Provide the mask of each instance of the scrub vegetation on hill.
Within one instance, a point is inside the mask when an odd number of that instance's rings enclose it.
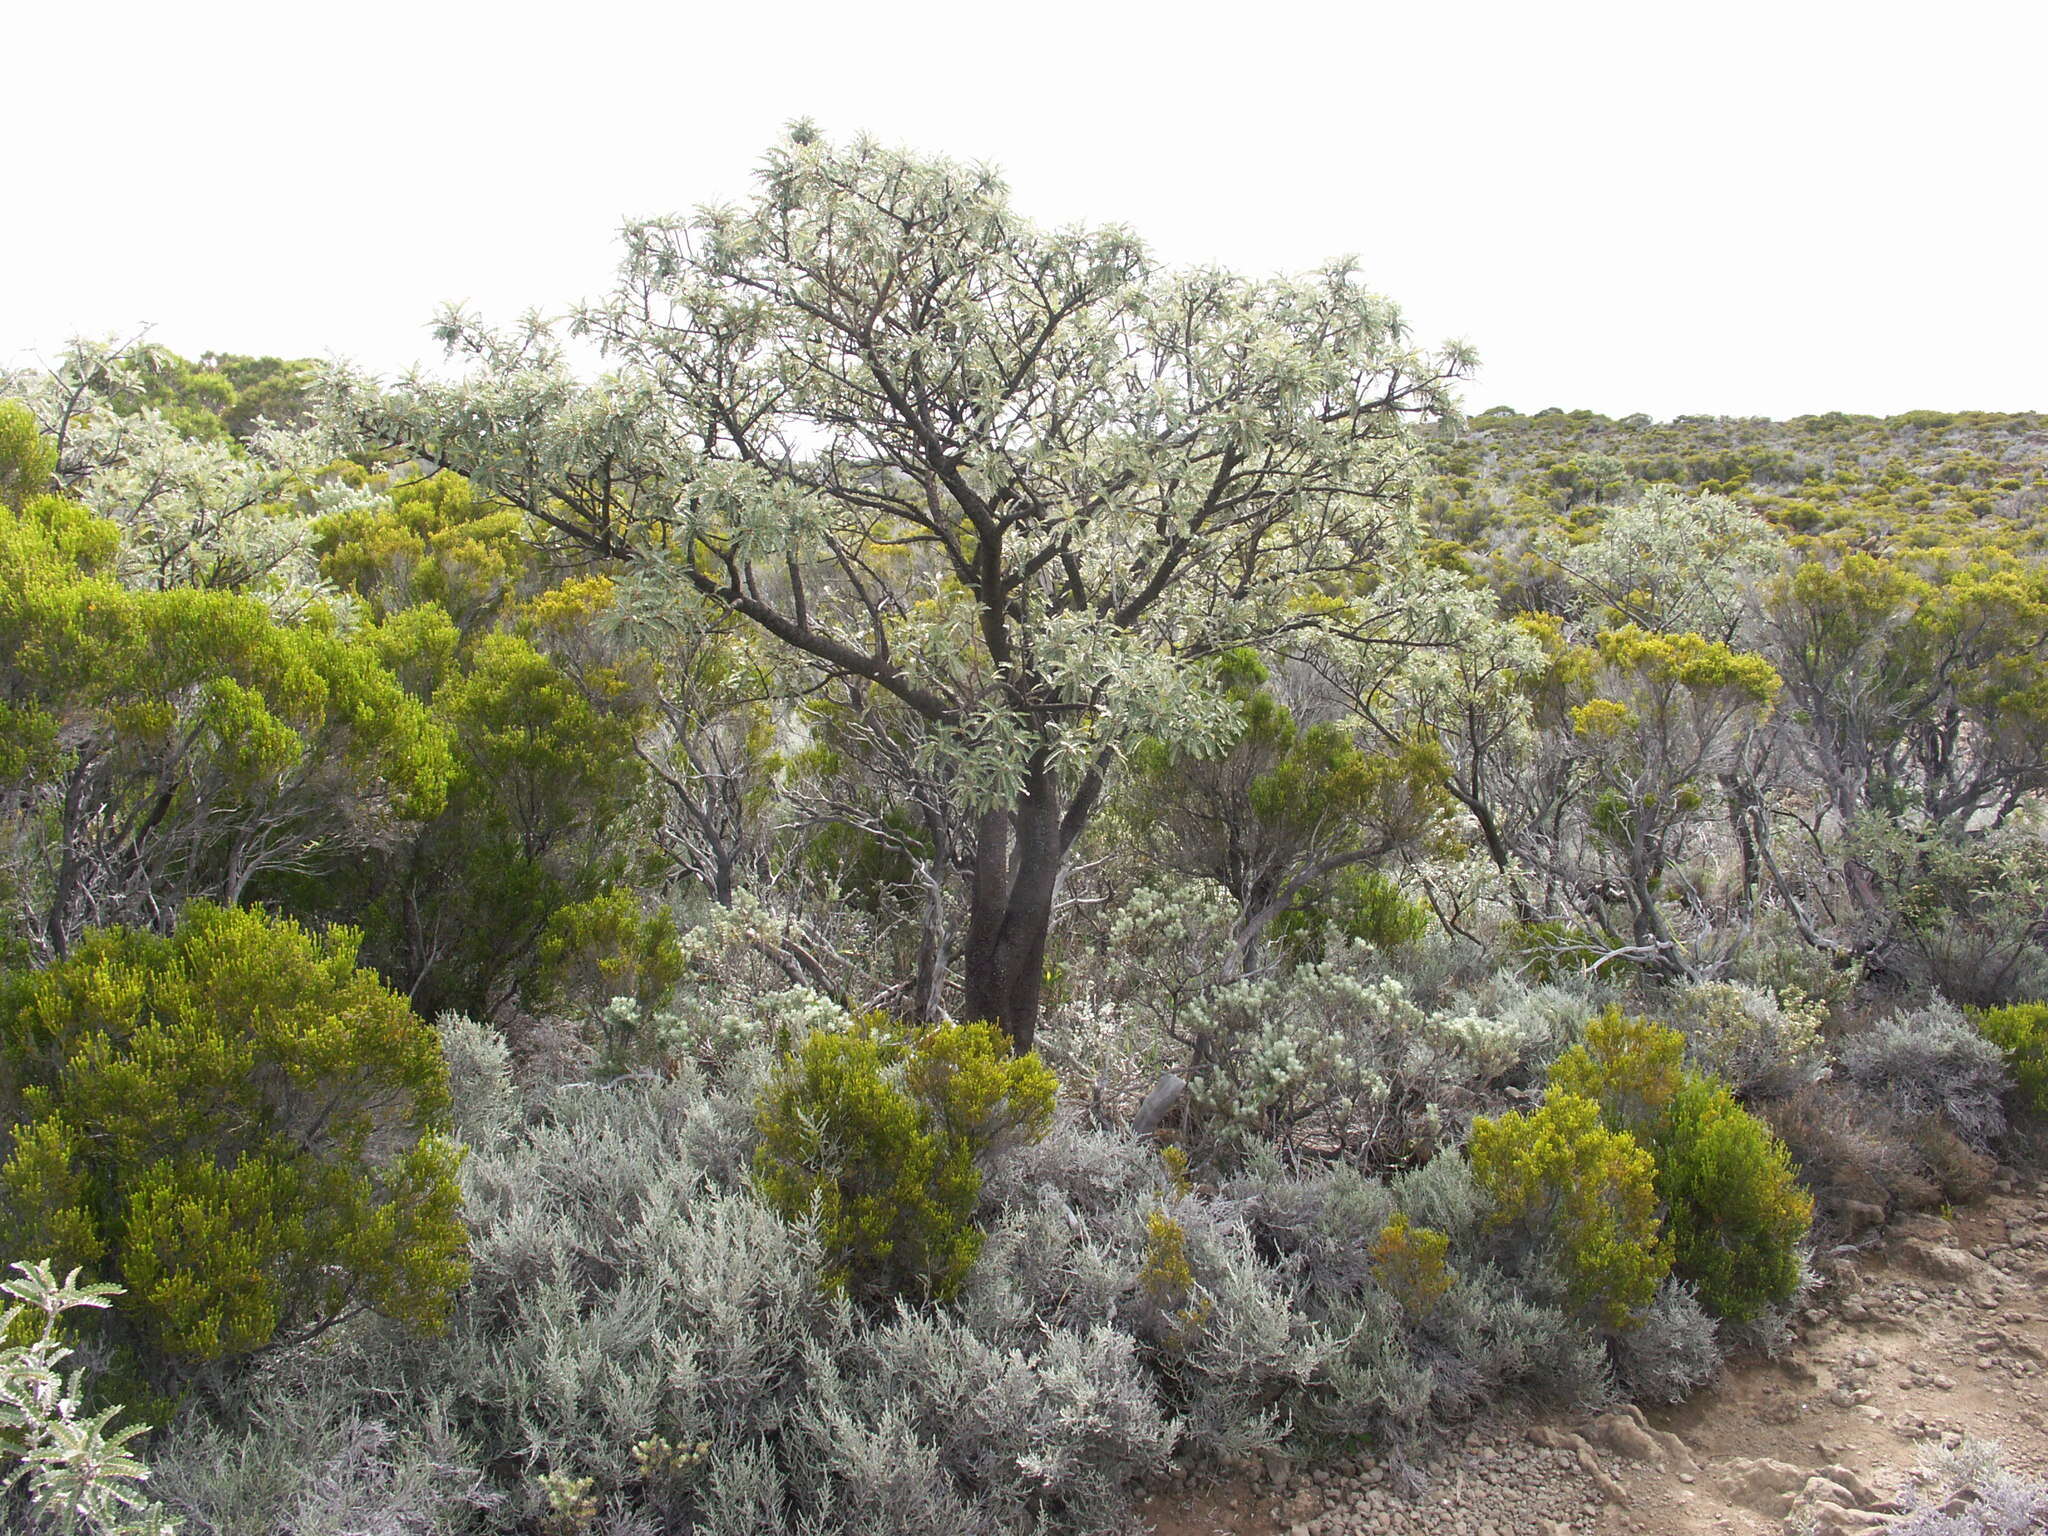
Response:
[[[990,171],[794,127],[746,203],[628,227],[616,288],[555,325],[444,315],[445,367],[392,381],[340,367],[89,342],[0,382],[0,1255],[20,1262],[0,1375],[16,1529],[266,1533],[1107,1532],[1170,1470],[1403,1446],[1491,1405],[1680,1401],[1736,1353],[1775,1349],[1833,1249],[1898,1214],[1967,1199],[2042,1109],[2048,792],[2048,417],[1973,413],[1756,421],[1458,412],[1469,353],[1425,348],[1347,264],[1284,280],[1162,267],[1126,229],[1034,226]]]

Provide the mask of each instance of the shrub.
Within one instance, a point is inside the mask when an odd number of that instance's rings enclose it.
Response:
[[[1373,1277],[1411,1318],[1425,1318],[1437,1308],[1458,1277],[1446,1262],[1449,1243],[1446,1234],[1412,1224],[1405,1213],[1396,1215],[1381,1231],[1372,1248]]]
[[[1667,1204],[1675,1273],[1697,1284],[1701,1302],[1716,1316],[1748,1323],[1769,1307],[1790,1302],[1800,1282],[1799,1246],[1810,1227],[1814,1201],[1798,1184],[1786,1148],[1716,1080],[1694,1076],[1681,1087],[1654,1142],[1659,1192]]]
[[[1798,1245],[1811,1225],[1812,1203],[1795,1179],[1787,1151],[1761,1122],[1740,1107],[1722,1081],[1683,1070],[1685,1039],[1675,1030],[1610,1009],[1588,1027],[1585,1040],[1552,1064],[1551,1088],[1598,1102],[1608,1127],[1638,1136],[1651,1149],[1676,1273],[1696,1284],[1707,1310],[1734,1321],[1750,1321],[1768,1305],[1787,1302],[1799,1282]]]
[[[1610,1007],[1588,1025],[1583,1041],[1560,1056],[1550,1067],[1551,1086],[1598,1103],[1608,1125],[1647,1141],[1664,1122],[1682,1083],[1685,1040],[1678,1032],[1641,1017],[1625,1018],[1618,1008]]]
[[[25,1497],[28,1525],[15,1529],[75,1532],[81,1527],[100,1536],[172,1536],[178,1527],[141,1491],[150,1470],[126,1448],[149,1427],[140,1423],[109,1429],[120,1408],[110,1407],[88,1418],[80,1416],[75,1380],[68,1384],[58,1369],[74,1352],[58,1339],[63,1314],[78,1308],[105,1308],[120,1288],[106,1284],[80,1286],[76,1268],[61,1283],[46,1262],[12,1265],[20,1276],[0,1283],[0,1292],[12,1298],[0,1320],[0,1341],[26,1334],[26,1342],[0,1347],[0,1510],[17,1497]]]
[[[958,1289],[979,1251],[983,1235],[972,1223],[986,1158],[1003,1144],[1041,1136],[1050,1124],[1055,1083],[1036,1056],[1011,1057],[1002,1036],[989,1024],[950,1025],[915,1034],[872,1021],[852,1034],[815,1033],[787,1057],[759,1103],[756,1178],[763,1199],[791,1220],[815,1216],[828,1253],[828,1278],[861,1299],[874,1300],[904,1293],[944,1299]]]
[[[435,1036],[398,996],[354,962],[357,935],[342,928],[318,935],[253,911],[194,905],[171,937],[114,929],[91,936],[56,966],[0,985],[1,1108],[12,1127],[0,1179],[0,1209],[10,1242],[118,1280],[129,1293],[111,1323],[145,1370],[171,1372],[319,1331],[363,1307],[420,1326],[438,1326],[467,1271],[455,1147],[447,1138],[447,1073]]]
[[[1473,1123],[1470,1159],[1477,1182],[1494,1201],[1493,1224],[1516,1231],[1555,1264],[1570,1302],[1583,1314],[1620,1329],[1649,1301],[1672,1261],[1656,1215],[1655,1170],[1651,1156],[1631,1135],[1604,1127],[1595,1102],[1565,1089],[1552,1089],[1539,1109],[1527,1114],[1517,1111]]]
[[[1885,1528],[1895,1536],[2020,1536],[2041,1530],[2048,1517],[2048,1482],[2010,1470],[2005,1464],[1999,1443],[1965,1439],[1957,1448],[1932,1452],[1898,1500],[1903,1512]]]
[[[1763,988],[1733,983],[1707,983],[1678,990],[1671,1000],[1672,1021],[1685,1037],[1687,1058],[1696,1069],[1725,1080],[1739,1097],[1747,1099],[1781,1099],[1822,1078],[1828,1070],[1829,1056],[1819,1034],[1823,1008],[1808,1003],[1789,1007]]]
[[[2007,1068],[2022,1104],[2035,1115],[2048,1114],[2048,1003],[2032,1002],[1991,1009],[1976,1018],[1977,1029],[2004,1053]]]
[[[1906,1121],[1940,1120],[1973,1147],[1985,1148],[2006,1128],[2001,1099],[2008,1085],[2003,1051],[1971,1026],[1954,1005],[1938,1000],[1923,1007],[1894,1014],[1843,1043],[1839,1058],[1845,1076]]]
[[[1619,1383],[1629,1400],[1674,1403],[1682,1401],[1717,1375],[1723,1358],[1716,1321],[1702,1306],[1697,1289],[1683,1280],[1667,1277],[1634,1328],[1616,1337],[1612,1349]]]

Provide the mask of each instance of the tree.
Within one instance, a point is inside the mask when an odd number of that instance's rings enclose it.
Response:
[[[331,872],[351,855],[388,841],[403,820],[431,815],[442,805],[450,769],[447,739],[362,639],[342,637],[325,624],[283,625],[254,597],[216,590],[130,591],[108,577],[122,547],[116,529],[60,496],[42,495],[15,512],[0,506],[0,771],[0,872],[25,937],[38,952],[61,957],[86,925],[124,922],[165,927],[194,896],[236,902],[260,879]]]
[[[629,227],[619,290],[575,317],[617,370],[590,387],[574,382],[554,335],[538,323],[509,336],[451,314],[442,334],[477,367],[452,385],[415,377],[390,394],[341,378],[333,402],[377,438],[468,474],[587,553],[642,563],[784,645],[819,679],[888,698],[915,718],[921,754],[941,767],[976,829],[966,866],[963,1013],[1001,1022],[1020,1051],[1032,1043],[1057,880],[1126,744],[1150,736],[1198,747],[1227,740],[1235,711],[1189,662],[1278,633],[1342,622],[1364,572],[1391,559],[1406,540],[1407,418],[1442,410],[1466,355],[1412,351],[1397,311],[1339,264],[1302,279],[1255,281],[1215,270],[1164,271],[1123,228],[1040,230],[1016,214],[994,173],[858,141],[839,149],[801,124],[770,155],[753,202]]]
[[[340,482],[314,483],[321,458],[310,436],[278,428],[252,429],[246,444],[230,436],[219,412],[233,410],[236,388],[220,373],[199,372],[161,348],[79,341],[48,370],[0,376],[0,392],[24,399],[56,454],[51,470],[64,493],[120,527],[124,539],[115,573],[124,584],[142,591],[192,587],[254,594],[284,618],[297,618],[333,595],[321,579],[310,545],[316,517],[359,501],[358,489]],[[282,406],[284,397],[265,391],[260,397]]]
[[[1585,831],[1587,861],[1609,878],[1583,886],[1582,910],[1599,928],[1613,953],[1628,955],[1665,974],[1692,978],[1693,964],[1666,921],[1667,880],[1703,824],[1716,819],[1714,799],[1721,772],[1768,716],[1783,683],[1765,659],[1692,634],[1655,635],[1631,625],[1596,636],[1590,680],[1592,695],[1570,711],[1571,730],[1588,763],[1587,787],[1592,793]],[[1612,902],[1627,914],[1625,931],[1607,917]]]

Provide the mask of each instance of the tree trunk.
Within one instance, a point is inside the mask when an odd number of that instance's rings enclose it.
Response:
[[[1040,1007],[1044,962],[1059,872],[1064,855],[1057,777],[1040,757],[1033,761],[1013,812],[984,814],[978,832],[963,971],[964,1011],[967,1018],[987,1020],[1001,1026],[1019,1055],[1032,1049]]]

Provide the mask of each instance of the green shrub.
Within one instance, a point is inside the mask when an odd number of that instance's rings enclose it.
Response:
[[[1562,1054],[1550,1067],[1550,1085],[1598,1103],[1608,1125],[1648,1141],[1662,1123],[1681,1086],[1686,1039],[1679,1033],[1642,1017],[1624,1017],[1618,1008],[1610,1007],[1588,1025],[1581,1043]]]
[[[435,1035],[396,994],[355,964],[356,934],[340,928],[319,935],[252,911],[194,905],[171,937],[117,929],[94,934],[51,968],[0,983],[0,1121],[8,1126],[0,1172],[0,1231],[15,1252],[37,1252],[119,1282],[129,1293],[109,1323],[143,1370],[158,1376],[315,1332],[364,1307],[415,1325],[437,1326],[467,1272],[455,1146],[442,1135],[448,1116],[447,1073]]]
[[[1447,1262],[1449,1243],[1447,1235],[1424,1226],[1413,1225],[1406,1213],[1399,1213],[1381,1230],[1371,1252],[1372,1273],[1379,1286],[1395,1298],[1410,1319],[1419,1319],[1432,1313],[1458,1278]]]
[[[867,1301],[906,1293],[944,1299],[957,1289],[979,1253],[982,1235],[971,1223],[987,1158],[1007,1144],[1040,1138],[1050,1126],[1056,1082],[1034,1053],[1013,1058],[1001,1033],[988,1024],[946,1025],[919,1032],[871,1019],[852,1033],[816,1032],[784,1059],[757,1107],[756,1187],[789,1220],[817,1213],[832,1281]]]
[[[1671,1262],[1669,1246],[1660,1233],[1653,1158],[1632,1136],[1603,1126],[1598,1105],[1575,1093],[1554,1088],[1537,1111],[1475,1120],[1469,1154],[1476,1181],[1492,1200],[1495,1228],[1514,1228],[1546,1252],[1559,1271],[1569,1299],[1581,1312],[1611,1327],[1624,1327],[1653,1297]]]
[[[1979,1032],[2002,1050],[2021,1103],[2035,1114],[2048,1114],[2048,1003],[2036,1002],[1997,1007],[1975,1016]]]
[[[1667,1205],[1676,1274],[1697,1284],[1701,1302],[1715,1316],[1745,1323],[1794,1297],[1800,1278],[1798,1247],[1811,1226],[1813,1199],[1797,1182],[1786,1147],[1717,1080],[1690,1075],[1670,1106],[1665,1124],[1654,1142],[1659,1193]]]
[[[1656,1194],[1663,1205],[1676,1275],[1696,1284],[1702,1305],[1717,1316],[1743,1322],[1792,1297],[1799,1281],[1798,1245],[1811,1225],[1812,1201],[1796,1180],[1786,1148],[1763,1123],[1740,1107],[1724,1081],[1684,1070],[1685,1038],[1675,1030],[1610,1009],[1588,1027],[1584,1040],[1552,1064],[1551,1089],[1595,1101],[1609,1129],[1629,1132],[1649,1147],[1656,1163]]]
[[[1325,957],[1326,934],[1330,932],[1387,951],[1420,942],[1433,928],[1431,908],[1406,896],[1395,882],[1378,871],[1356,865],[1331,876],[1324,888],[1305,894],[1275,920],[1272,934],[1292,960],[1321,962]]]

